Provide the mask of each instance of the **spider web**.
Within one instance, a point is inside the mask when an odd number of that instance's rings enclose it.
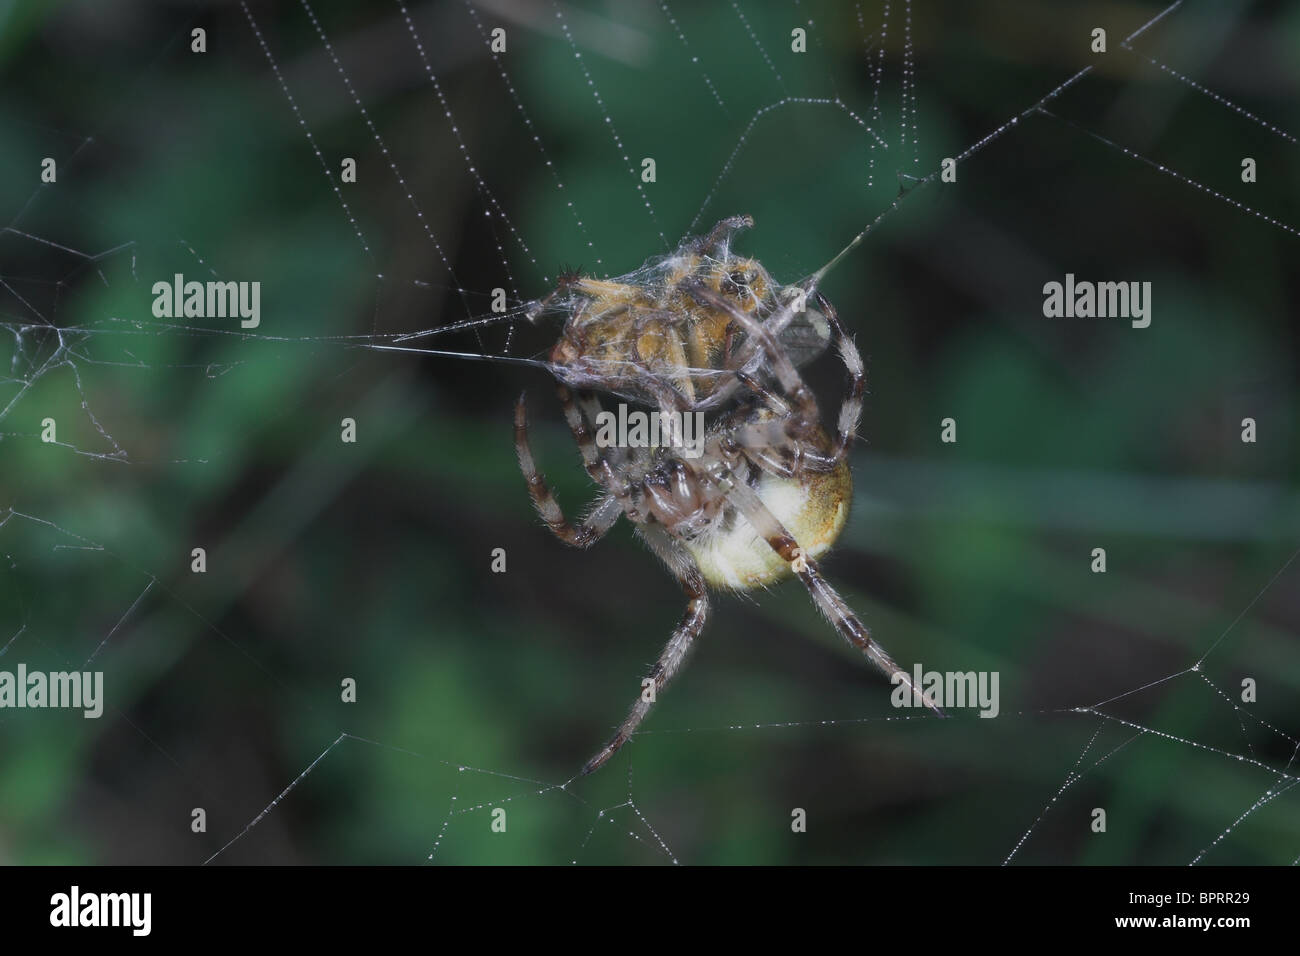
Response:
[[[58,179],[13,196],[0,239],[0,321],[9,351],[1,382],[0,667],[103,669],[109,693],[101,721],[61,712],[0,711],[0,858],[28,862],[715,862],[719,861],[1297,863],[1296,548],[1293,333],[1267,297],[1211,269],[1175,283],[1168,260],[1083,259],[1105,278],[1153,277],[1160,296],[1152,329],[1054,325],[1036,315],[1042,282],[1072,270],[1068,240],[1091,203],[1118,228],[1161,215],[1204,240],[1181,253],[1287,261],[1297,238],[1293,134],[1276,118],[1289,78],[1262,61],[1256,90],[1218,89],[1263,28],[1296,28],[1265,8],[1236,21],[1208,2],[1140,5],[1112,24],[1082,4],[1067,28],[1013,5],[1008,23],[1050,34],[1053,54],[971,92],[981,62],[963,47],[960,6],[907,2],[629,6],[614,13],[572,4],[395,4],[367,18],[303,0],[274,11],[248,4],[193,16],[147,7],[107,23],[75,5],[47,30],[69,44],[107,27],[124,79],[96,88],[57,55],[30,53],[32,104],[0,117],[19,143],[6,181],[29,184],[44,155],[57,159]],[[828,574],[899,661],[1006,674],[998,718],[899,716],[878,677],[838,646],[794,585],[749,601],[718,600],[700,652],[612,766],[585,781],[570,778],[628,704],[681,603],[650,557],[616,536],[591,553],[561,553],[542,538],[511,460],[508,407],[521,386],[544,395],[547,373],[528,367],[556,332],[527,318],[565,261],[616,275],[739,212],[759,223],[742,242],[782,282],[817,275],[873,363],[855,513]],[[1090,401],[1126,440],[1055,444],[1038,458],[993,436],[1017,429],[981,398],[989,381],[1023,374],[1016,348],[1030,349],[1068,384],[1028,377],[1018,399],[1043,405],[1059,430]],[[150,286],[172,277],[264,281],[261,327],[152,316]],[[972,322],[993,326],[998,341],[928,394],[888,364],[947,339],[968,341]],[[1059,213],[1025,220],[1040,242],[1062,235],[1059,255],[1010,242],[1008,206],[1058,203]],[[1232,318],[1235,336],[1209,357],[1191,319],[1201,296]],[[555,417],[537,426],[540,457],[554,474],[575,455]],[[1150,394],[1142,384],[1163,355],[1203,391]],[[217,154],[203,190],[165,172],[190,150]],[[1235,441],[1246,414],[1269,424],[1255,461]],[[938,420],[959,419],[964,454],[938,444]],[[1112,50],[1100,59],[1086,49],[1093,25],[1107,26]],[[570,510],[586,493],[578,479],[552,475]],[[1118,396],[1086,388],[1113,360]],[[993,276],[977,276],[979,247],[1006,260]],[[1239,183],[1240,156],[1259,157],[1260,183]],[[1104,543],[1113,568],[1093,576],[1087,554]],[[210,52],[189,54],[192,28],[206,28]],[[340,157],[358,158],[358,182],[340,180]],[[339,443],[341,418],[358,422],[360,441]],[[808,810],[809,833],[790,832],[792,809]],[[956,159],[959,184],[941,182],[941,158]],[[489,550],[510,555],[506,574],[489,572]],[[191,548],[206,548],[208,571],[191,574]],[[807,53],[788,53],[793,28],[806,30]],[[220,111],[219,89],[236,89],[237,112]],[[1156,410],[1133,427],[1122,422],[1143,401]],[[357,703],[340,700],[341,678],[357,680]],[[207,830],[187,833],[194,807],[206,810]],[[1108,833],[1088,829],[1096,807],[1107,809]],[[1259,683],[1259,703],[1242,701],[1243,678]],[[1151,452],[1162,423],[1176,435]]]

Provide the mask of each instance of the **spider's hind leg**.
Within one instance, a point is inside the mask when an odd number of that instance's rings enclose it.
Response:
[[[940,717],[946,716],[939,706],[916,687],[911,675],[894,661],[879,643],[872,638],[869,630],[822,574],[818,563],[805,553],[793,536],[763,503],[754,490],[739,482],[731,486],[727,494],[771,548],[785,561],[805,586],[816,606],[846,640],[857,648],[895,684],[901,683],[911,691],[914,699],[919,699]]]
[[[709,609],[707,592],[703,578],[694,561],[686,551],[659,526],[642,526],[644,539],[665,562],[681,584],[688,598],[687,606],[681,619],[646,679],[649,683],[635,701],[625,719],[605,746],[585,764],[579,775],[587,775],[604,765],[630,739],[649,712],[658,695],[681,667],[695,639],[704,627]]]

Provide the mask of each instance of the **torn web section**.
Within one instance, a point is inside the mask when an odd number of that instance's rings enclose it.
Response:
[[[95,329],[81,319],[84,303],[102,301],[133,261],[132,242],[91,254],[12,225],[0,230],[0,408],[0,441],[8,441],[12,455],[25,455],[24,446],[37,442],[92,456],[125,461],[126,452],[96,414],[99,402],[92,403],[86,371],[95,361],[92,354]]]

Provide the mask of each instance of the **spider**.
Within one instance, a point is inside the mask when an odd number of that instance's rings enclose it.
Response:
[[[624,515],[684,589],[687,607],[622,724],[579,773],[585,776],[605,764],[636,732],[658,695],[680,669],[709,612],[709,589],[745,591],[797,576],[827,620],[895,683],[901,682],[942,717],[942,710],[916,688],[823,575],[817,560],[831,547],[845,525],[853,491],[848,456],[859,422],[866,377],[861,357],[826,297],[815,291],[816,310],[806,306],[807,289],[776,284],[758,262],[731,253],[732,234],[754,222],[745,216],[723,220],[707,236],[688,240],[674,253],[620,279],[598,280],[567,274],[541,308],[561,301],[568,318],[551,356],[559,399],[587,471],[602,490],[584,521],[571,525],[537,469],[528,438],[525,394],[516,402],[514,424],[517,457],[534,506],[555,537],[574,547],[590,548]],[[700,457],[687,458],[674,446],[597,448],[594,436],[602,391],[672,411],[714,410]],[[833,439],[822,429],[818,404],[796,367],[821,351],[832,337],[850,379]]]

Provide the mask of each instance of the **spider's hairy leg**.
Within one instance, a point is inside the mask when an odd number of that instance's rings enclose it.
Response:
[[[784,422],[778,419],[792,414],[788,405],[778,396],[742,371],[735,372],[736,378],[762,399],[767,407],[777,413],[778,420],[742,425],[735,438],[746,450],[747,457],[766,471],[786,477],[793,477],[803,466],[818,472],[830,472],[848,457],[855,440],[861,417],[866,378],[862,358],[853,341],[846,333],[831,303],[818,293],[818,304],[836,341],[836,347],[850,378],[840,410],[835,438],[826,449],[814,441],[801,446],[796,461],[788,454],[789,443]]]
[[[919,699],[940,717],[946,716],[936,703],[917,688],[908,672],[898,666],[878,642],[872,638],[869,630],[824,577],[817,562],[805,553],[796,540],[766,506],[754,491],[742,482],[734,482],[728,489],[728,495],[755,529],[800,579],[818,608],[844,638],[857,648],[895,684],[900,683],[909,688],[914,699]]]
[[[719,296],[719,292],[696,279],[681,283],[682,291],[710,309],[720,310],[731,318],[727,328],[726,360],[721,370],[725,373],[752,372],[757,369],[765,353],[770,356],[773,351],[785,351],[777,339],[792,323],[797,314],[796,307],[799,299],[791,299],[760,322],[744,310],[738,309],[736,304]],[[728,379],[718,386],[710,397],[710,404],[719,405],[728,399],[743,383],[732,373]],[[732,348],[731,340],[737,326],[751,333],[737,350]],[[794,381],[801,381],[796,374],[784,380],[787,385]],[[784,362],[793,372],[794,365],[787,356]],[[757,327],[765,330],[763,335],[751,334]],[[824,333],[819,333],[818,337],[829,335],[829,324]]]
[[[575,526],[568,521],[553,494],[538,471],[528,440],[525,396],[521,394],[516,405],[514,422],[516,451],[521,470],[526,480],[530,496],[537,511],[557,538],[572,546],[585,548],[595,544],[615,523],[623,510],[617,499],[611,496],[604,497],[583,522]]]
[[[695,639],[704,627],[710,609],[704,578],[688,552],[660,526],[641,525],[643,539],[666,563],[685,591],[688,602],[682,617],[647,678],[651,683],[636,699],[625,719],[605,746],[584,765],[579,776],[590,774],[605,764],[631,737],[645,718],[658,696],[682,665]]]
[[[839,414],[836,437],[830,453],[832,466],[843,460],[848,454],[856,437],[862,411],[862,403],[866,381],[864,365],[860,354],[853,340],[847,336],[835,309],[822,294],[818,293],[817,302],[836,339],[837,349],[849,374],[849,383]]]
[[[599,415],[605,411],[596,393],[589,389],[579,389],[573,396],[581,413],[581,419],[591,428],[599,429]],[[621,467],[627,462],[627,449],[614,445],[603,449],[604,455],[615,470]],[[576,441],[580,446],[585,439],[579,436],[583,433],[574,430],[572,417],[565,396],[562,392],[559,396],[565,408],[566,421],[569,425]]]
[[[568,387],[563,384],[557,384],[557,395],[562,405],[567,423],[578,447],[586,470],[593,481],[605,488],[621,501],[625,501],[627,493],[626,482],[619,479],[608,456],[602,453],[597,444],[591,428]],[[594,396],[584,392],[586,404],[594,402]]]
[[[806,467],[818,472],[829,472],[835,469],[847,454],[851,435],[856,432],[864,386],[861,358],[833,315],[827,319],[840,334],[840,348],[851,376],[850,399],[841,413],[841,433],[829,454],[825,448],[826,441],[820,429],[820,413],[814,396],[785,352],[767,327],[707,287],[695,286],[687,291],[712,307],[725,310],[763,351],[786,397],[778,396],[740,368],[733,372],[734,380],[752,390],[776,416],[773,420],[742,425],[736,436],[747,457],[761,468],[774,474],[790,478]],[[793,309],[792,302],[783,308],[783,314]]]
[[[743,371],[736,371],[734,376],[758,398],[776,417],[760,421],[741,421],[732,426],[731,438],[744,456],[765,472],[784,478],[798,478],[806,466],[818,472],[831,472],[837,463],[823,450],[824,441],[797,442],[791,440],[787,433],[787,420],[794,416],[789,404],[777,394]]]
[[[702,283],[683,283],[684,291],[708,307],[726,312],[764,352],[771,369],[791,404],[794,418],[802,423],[815,424],[818,417],[816,400],[767,326],[745,312],[725,297]],[[791,303],[768,321],[773,321],[794,311]]]
[[[637,505],[632,482],[621,473],[626,463],[626,451],[613,446],[603,452],[597,444],[588,420],[594,425],[601,408],[598,398],[590,391],[581,392],[576,403],[570,389],[561,383],[557,385],[557,394],[563,406],[566,419],[582,457],[589,476],[607,492],[630,521],[637,523],[644,517]]]

